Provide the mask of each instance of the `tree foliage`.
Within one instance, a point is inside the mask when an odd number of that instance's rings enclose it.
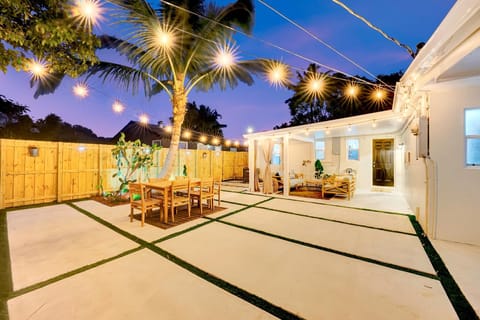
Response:
[[[385,90],[386,96],[381,100],[372,99],[372,91],[378,86],[386,84],[393,87],[403,74],[402,72],[398,72],[386,75],[379,75],[377,81],[373,82],[366,78],[356,77],[362,79],[364,83],[339,73],[333,73],[329,71],[322,72],[317,65],[312,64],[302,73],[297,72],[297,82],[288,87],[293,93],[292,97],[285,101],[289,108],[291,117],[290,123],[284,123],[274,128],[280,128],[300,125],[330,120],[391,109],[393,101],[393,92]],[[324,83],[324,88],[317,94],[309,93],[308,87],[313,74],[316,78],[323,79]],[[357,93],[354,98],[349,96],[344,92],[347,85],[354,83],[357,88]]]
[[[192,130],[211,135],[215,135],[223,138],[223,133],[222,129],[228,126],[227,125],[218,123],[222,117],[220,113],[216,110],[202,104],[198,108],[195,102],[189,103],[187,105],[187,109],[183,125],[183,127]]]
[[[58,116],[52,113],[41,119],[35,121],[28,115],[29,107],[18,104],[2,95],[0,95],[0,138],[25,139],[45,140],[54,141],[85,142],[106,142],[108,139],[99,138],[91,129],[78,125],[72,125],[64,121]]]
[[[90,66],[97,61],[95,50],[100,44],[99,40],[90,32],[79,25],[73,18],[69,17],[70,9],[67,0],[40,0],[36,1],[22,0],[0,0],[0,70],[5,73],[9,65],[18,70],[25,70],[28,66],[28,62],[33,56],[42,61],[46,62],[49,66],[50,78],[44,79],[46,85],[52,85],[53,77],[61,78],[65,74],[75,77],[86,70]]]

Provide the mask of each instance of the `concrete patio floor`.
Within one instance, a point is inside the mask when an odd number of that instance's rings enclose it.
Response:
[[[223,211],[165,230],[147,224],[142,228],[137,220],[132,223],[128,220],[129,206],[108,207],[91,200],[7,211],[3,218],[0,245],[3,249],[2,298],[0,317],[8,319],[269,319],[441,319],[474,318],[480,311],[480,278],[477,268],[480,263],[480,248],[441,241],[432,241],[433,245],[423,237],[402,198],[394,194],[358,194],[350,201],[339,199],[321,201],[247,193],[241,186],[227,185],[221,195]],[[455,280],[465,298],[454,288]],[[438,261],[437,251],[445,264]]]

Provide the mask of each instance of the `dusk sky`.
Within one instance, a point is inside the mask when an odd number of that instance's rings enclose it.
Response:
[[[36,120],[54,112],[65,121],[90,128],[99,136],[109,137],[114,135],[131,120],[137,120],[141,113],[149,114],[151,124],[161,120],[168,123],[171,112],[171,105],[166,94],[160,94],[149,100],[142,95],[142,91],[135,96],[112,83],[104,84],[99,79],[89,78],[90,95],[85,99],[79,99],[72,94],[72,86],[79,80],[69,79],[53,94],[33,99],[34,90],[30,88],[28,74],[9,69],[7,74],[0,73],[0,94],[29,107],[31,116]],[[330,0],[270,1],[266,2],[375,75],[386,74],[406,69],[412,60],[406,50],[387,40],[344,9]],[[222,92],[217,88],[209,92],[194,92],[189,96],[189,100],[212,107],[224,117],[219,121],[227,125],[224,134],[227,139],[240,139],[250,125],[256,131],[270,130],[276,125],[290,121],[288,106],[283,102],[293,94],[287,90],[275,88],[262,78],[256,78],[255,84],[250,87],[243,85]],[[453,5],[456,0],[379,0],[363,1],[343,0],[344,3],[390,35],[414,49],[418,42],[426,42]],[[356,75],[370,76],[255,0],[256,15],[253,37],[270,42],[311,60]],[[309,62],[245,36],[236,35],[241,58],[250,59],[256,57],[279,59],[297,69],[305,69]],[[126,106],[124,113],[119,115],[113,113],[111,107],[114,99],[120,99]],[[105,21],[95,30],[98,34],[111,32],[109,21]],[[220,6],[233,1],[212,1]],[[101,54],[107,59],[112,52]]]

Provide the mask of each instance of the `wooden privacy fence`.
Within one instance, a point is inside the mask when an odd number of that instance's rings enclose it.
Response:
[[[0,208],[12,207],[26,205],[83,198],[98,194],[102,186],[103,191],[110,191],[117,190],[120,184],[117,177],[111,176],[118,171],[116,161],[110,152],[115,145],[106,145],[6,139],[0,139]],[[199,178],[212,176],[223,180],[240,179],[243,175],[243,168],[248,166],[248,152],[238,152],[202,150],[180,150],[174,170],[175,175],[183,175],[185,164],[188,177],[195,177]],[[154,152],[154,164],[149,171],[139,170],[136,175],[137,180],[144,181],[149,177],[158,177],[169,149],[164,148]]]

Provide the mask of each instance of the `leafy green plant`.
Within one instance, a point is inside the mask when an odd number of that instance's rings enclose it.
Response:
[[[148,173],[149,168],[153,165],[153,152],[162,148],[156,145],[151,146],[144,144],[138,139],[134,141],[125,141],[125,133],[122,133],[116,145],[112,150],[112,154],[116,160],[118,170],[112,177],[118,177],[120,184],[119,188],[116,193],[118,194],[122,194],[128,191],[128,183],[136,181],[135,176],[137,170],[141,169]]]
[[[316,178],[320,178],[320,176],[323,172],[324,169],[322,164],[320,160],[321,159],[317,159],[315,162],[314,167],[315,165],[315,176]]]

